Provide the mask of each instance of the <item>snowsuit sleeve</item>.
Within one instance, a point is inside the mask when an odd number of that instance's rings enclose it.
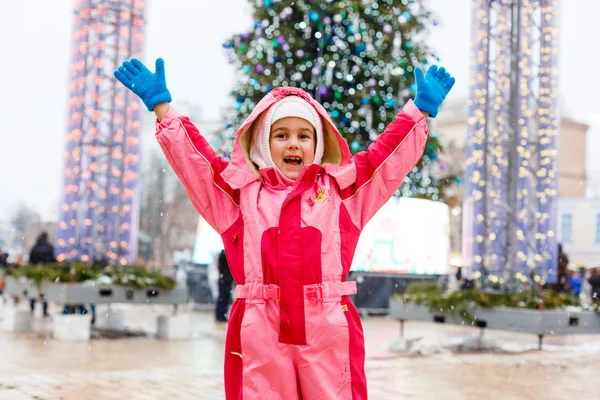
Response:
[[[414,167],[422,156],[424,150],[428,132],[426,119],[413,102],[409,101],[382,133],[369,147],[366,151],[357,153],[354,157],[354,162],[356,166],[357,176],[355,183],[346,189],[341,190],[342,199],[351,219],[358,229],[362,230],[366,224],[394,193],[402,183],[405,177]]]
[[[209,144],[187,117],[183,116],[171,107],[160,122],[156,123],[156,137],[169,163],[182,183],[193,205],[204,219],[221,235],[239,216],[239,190],[234,190],[221,178],[220,174],[226,167],[228,162],[217,156]]]

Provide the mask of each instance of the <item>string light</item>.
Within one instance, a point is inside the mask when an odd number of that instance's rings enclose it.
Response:
[[[558,30],[557,26],[558,16],[557,2],[553,0],[541,0],[541,26],[540,51],[541,57],[539,74],[540,78],[538,120],[539,147],[538,151],[539,165],[538,171],[542,176],[538,175],[536,189],[537,209],[539,213],[536,246],[537,254],[541,256],[540,269],[546,274],[541,277],[552,283],[556,280],[557,239],[555,234],[556,228],[557,198],[558,194],[557,185],[557,155],[559,118],[557,106],[558,96]]]
[[[255,22],[253,31],[237,35],[224,43],[230,62],[239,66],[239,84],[233,92],[235,99],[233,114],[226,127],[226,140],[222,150],[226,155],[231,153],[235,131],[262,97],[276,86],[297,86],[307,91],[324,106],[354,153],[364,150],[378,136],[406,102],[415,95],[414,66],[418,64],[428,64],[437,59],[425,44],[416,40],[420,32],[437,23],[428,10],[419,2],[409,2],[402,0],[357,0],[313,2],[305,0],[290,2],[275,0],[255,2]],[[440,199],[442,183],[437,180],[436,169],[440,147],[437,137],[429,135],[424,155],[397,194]]]
[[[468,274],[480,271],[501,276],[507,273],[506,266],[518,277],[525,276],[532,267],[540,274],[542,280],[551,282],[556,279],[556,241],[555,232],[557,187],[556,176],[558,119],[556,102],[558,66],[556,55],[558,40],[556,0],[544,0],[537,2],[526,0],[516,3],[512,0],[478,0],[473,2],[473,20],[471,69],[464,211],[463,253]],[[518,41],[513,41],[513,13],[518,10],[520,24]],[[519,48],[514,50],[514,43],[519,43]]]
[[[472,35],[469,84],[470,90],[468,105],[468,137],[466,150],[464,199],[463,212],[463,256],[466,270],[476,274],[484,269],[485,240],[475,240],[488,236],[487,228],[485,219],[486,215],[487,191],[486,185],[487,173],[487,155],[486,135],[488,128],[488,75],[489,43],[488,28],[490,16],[490,5],[488,0],[472,1]]]
[[[133,206],[139,175],[139,103],[136,97],[116,82],[111,73],[122,61],[132,57],[142,58],[145,0],[122,0],[116,8],[114,1],[75,0],[75,7],[71,57],[71,80],[69,84],[69,116],[65,150],[64,193],[57,233],[58,260],[79,259],[83,261],[106,256],[112,260],[133,260],[136,238],[132,233],[137,221]],[[103,250],[95,249],[99,243]]]
[[[530,268],[529,263],[530,254],[534,254],[533,240],[535,233],[533,227],[534,221],[530,211],[533,205],[531,195],[533,193],[534,177],[530,170],[529,162],[535,162],[535,140],[533,127],[535,115],[531,112],[535,107],[534,91],[530,89],[535,85],[532,68],[535,62],[533,51],[534,29],[535,25],[534,10],[531,0],[522,0],[520,14],[521,24],[520,47],[517,61],[518,65],[517,97],[516,109],[512,110],[516,115],[515,139],[509,143],[511,147],[516,148],[516,156],[511,167],[516,180],[515,199],[509,201],[515,203],[515,209],[512,216],[514,223],[513,245],[512,254],[507,255],[512,266],[512,271],[526,275]]]
[[[489,254],[487,258],[487,269],[488,273],[502,276],[506,261],[505,249],[507,244],[506,222],[508,217],[505,192],[508,182],[507,176],[509,167],[509,159],[508,148],[510,142],[509,109],[511,90],[511,46],[510,48],[512,26],[511,21],[510,4],[512,0],[502,0],[497,4],[495,29],[491,34],[498,38],[498,42],[503,44],[495,47],[495,63],[489,67],[491,71],[490,75],[496,79],[496,87],[490,88],[491,100],[489,104],[488,119],[488,163],[486,170],[488,182],[487,187],[488,212],[487,219],[484,223],[488,224],[487,250]]]

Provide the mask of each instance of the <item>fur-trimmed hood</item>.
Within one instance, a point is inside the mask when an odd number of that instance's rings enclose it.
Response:
[[[306,92],[301,89],[292,87],[280,87],[272,90],[256,105],[252,112],[237,131],[230,162],[226,169],[221,173],[222,178],[234,189],[240,188],[266,175],[268,171],[277,167],[258,168],[251,160],[249,155],[253,136],[258,129],[262,129],[266,113],[270,107],[280,100],[287,96],[299,96],[313,106],[321,118],[323,127],[324,145],[324,153],[321,165],[327,173],[335,178],[341,190],[347,187],[356,181],[356,170],[350,150],[346,142],[323,107]]]

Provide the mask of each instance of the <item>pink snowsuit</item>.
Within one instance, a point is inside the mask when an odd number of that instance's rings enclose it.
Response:
[[[218,157],[190,120],[171,108],[157,126],[157,138],[170,164],[184,185],[192,202],[200,214],[221,235],[236,286],[236,299],[231,309],[225,349],[225,391],[228,400],[255,399],[355,399],[367,399],[364,340],[359,314],[347,295],[357,292],[355,283],[346,281],[360,232],[372,216],[394,193],[422,155],[427,137],[427,121],[411,100],[367,150],[352,156],[346,143],[321,105],[299,88],[275,88],[259,102],[237,132],[230,163]],[[301,96],[313,106],[322,118],[325,147],[322,165],[306,165],[292,186],[286,186],[276,166],[257,170],[248,157],[254,125],[261,122],[260,116],[276,102],[288,95]]]

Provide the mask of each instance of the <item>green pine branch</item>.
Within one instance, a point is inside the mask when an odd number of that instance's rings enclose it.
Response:
[[[224,44],[231,62],[239,67],[239,82],[230,92],[236,103],[227,125],[225,153],[230,152],[235,131],[263,96],[277,86],[295,86],[306,90],[324,106],[354,153],[365,150],[392,120],[401,108],[415,93],[413,71],[415,66],[436,61],[424,39],[424,35],[432,24],[433,16],[421,1],[385,0],[308,1],[264,0],[258,4],[253,0],[254,29],[234,36]],[[397,194],[401,195],[441,200],[446,181],[422,173],[428,166],[438,163],[437,155],[442,149],[437,138],[430,135],[424,155]]]

